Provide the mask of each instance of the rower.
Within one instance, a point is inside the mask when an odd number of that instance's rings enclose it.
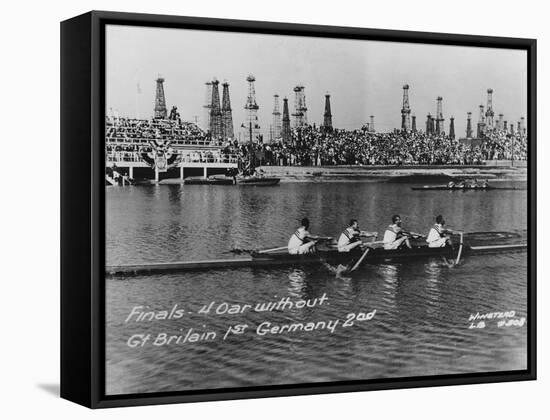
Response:
[[[430,230],[427,237],[426,242],[428,243],[428,247],[433,248],[446,247],[444,246],[448,245],[452,247],[452,243],[450,235],[452,231],[445,228],[445,221],[442,215],[438,215],[436,218],[436,222]]]
[[[392,218],[392,224],[388,226],[385,232],[383,241],[384,245],[384,249],[389,250],[395,250],[405,246],[409,248],[412,248],[410,243],[408,234],[402,229],[401,224],[401,219],[399,215],[394,215]]]
[[[456,185],[457,188],[464,189],[466,184],[465,185],[465,181],[463,179],[459,181]]]
[[[359,230],[358,219],[351,219],[349,225],[342,233],[339,238],[338,243],[338,252],[348,252],[362,245],[361,236],[368,237],[376,237],[378,232],[368,232]]]
[[[481,187],[485,189],[489,187],[489,185],[488,180],[484,180],[481,185]]]
[[[294,233],[291,237],[288,243],[288,252],[293,255],[300,254],[304,254],[313,253],[316,251],[315,246],[318,239],[322,239],[320,237],[311,235],[308,230],[310,225],[308,218],[303,218],[301,221],[301,225]]]
[[[447,185],[448,189],[452,189],[456,186],[455,185],[454,181],[450,180],[452,181],[449,181]]]

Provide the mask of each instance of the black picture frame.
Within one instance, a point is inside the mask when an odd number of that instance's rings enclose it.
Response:
[[[61,23],[61,394],[62,398],[93,408],[298,395],[513,381],[536,380],[536,103],[536,40],[510,38],[340,27],[188,17],[92,11]],[[105,365],[105,194],[104,187],[105,159],[104,155],[105,87],[105,28],[107,24],[208,30],[337,38],[500,48],[526,50],[528,63],[528,84],[527,125],[529,133],[528,170],[528,309],[527,318],[528,368],[523,371],[508,371],[487,373],[416,377],[223,389],[197,391],[105,396]]]

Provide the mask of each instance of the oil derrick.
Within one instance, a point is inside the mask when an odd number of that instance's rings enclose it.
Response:
[[[449,138],[454,140],[455,138],[455,132],[454,121],[454,117],[451,116],[450,119],[449,134]]]
[[[433,134],[433,118],[431,114],[429,113],[427,114],[426,125],[426,134]]]
[[[412,126],[411,128],[412,132],[417,132],[416,121],[416,116],[414,115],[412,115]]]
[[[444,132],[444,121],[442,109],[442,102],[443,98],[440,96],[438,98],[437,96],[437,101],[436,122],[436,126],[435,130],[437,135],[443,134]]]
[[[410,132],[410,116],[411,112],[409,104],[409,85],[405,84],[403,87],[403,99],[401,113],[402,118],[401,121],[401,130],[404,132]]]
[[[245,132],[244,138],[246,142],[251,142],[258,141],[260,128],[259,124],[258,115],[258,111],[259,107],[256,102],[255,91],[255,86],[254,84],[256,79],[253,75],[249,75],[246,79],[248,86],[248,91],[247,100],[245,106],[246,115]]]
[[[271,140],[276,141],[281,138],[281,132],[282,128],[281,123],[281,116],[279,99],[279,95],[275,93],[274,98],[274,106],[272,115],[273,119],[271,130]]]
[[[469,112],[467,114],[467,123],[466,134],[466,138],[472,138],[472,123],[471,118],[472,114],[473,113]]]
[[[306,103],[305,90],[304,86],[301,86],[301,96],[300,94],[301,101],[300,112],[302,113],[303,125],[307,125],[308,123],[307,110]]]
[[[229,84],[225,81],[222,86],[223,86],[222,106],[221,113],[222,135],[223,139],[234,139],[234,131],[231,105],[229,91]]]
[[[375,131],[374,119],[374,115],[370,115],[369,130],[367,131],[374,133]]]
[[[212,139],[217,139],[222,137],[222,115],[220,106],[219,85],[219,81],[215,79],[212,82],[212,97],[210,113],[210,131]]]
[[[307,109],[305,99],[305,90],[304,86],[297,86],[294,88],[295,96],[295,111],[292,115],[294,118],[294,127],[302,127],[307,125]]]
[[[155,99],[154,118],[159,119],[166,119],[167,115],[167,111],[166,102],[163,83],[165,79],[159,76],[156,80],[156,95]]]
[[[480,110],[479,115],[479,119],[477,129],[477,138],[481,138],[484,137],[486,130],[486,124],[485,119],[484,106],[480,104],[479,108]]]
[[[323,127],[324,131],[332,131],[333,128],[332,123],[332,117],[330,99],[330,94],[326,93],[328,94],[325,94],[325,105],[324,118]]]
[[[205,116],[204,117],[203,129],[206,131],[210,131],[210,118],[212,98],[212,83],[213,82],[209,81],[205,83],[206,88],[205,103],[203,107]]]
[[[502,113],[498,115],[499,117],[497,121],[497,129],[499,130],[503,130],[504,123],[503,119],[503,115]]]
[[[282,130],[281,134],[283,143],[287,144],[291,142],[291,137],[290,118],[288,104],[288,99],[285,97],[283,100],[283,111],[282,126]]]
[[[517,133],[521,136],[526,136],[527,132],[527,130],[525,124],[525,118],[523,117],[521,117],[519,122],[517,124]]]
[[[487,106],[486,112],[485,114],[486,118],[485,125],[486,123],[486,128],[494,128],[494,114],[492,100],[493,89],[488,89],[487,92]]]

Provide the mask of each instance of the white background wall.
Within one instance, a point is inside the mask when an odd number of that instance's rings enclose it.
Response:
[[[59,380],[59,66],[59,22],[91,9],[319,24],[538,38],[538,185],[542,186],[550,181],[548,170],[542,166],[548,159],[548,87],[550,30],[545,2],[526,0],[520,2],[463,0],[459,2],[395,0],[374,2],[341,0],[323,3],[292,0],[260,1],[179,1],[109,0],[58,2],[20,1],[8,1],[2,4],[0,79],[0,142],[2,146],[1,243],[2,267],[0,278],[0,416],[5,419],[30,418],[83,419],[88,418],[179,419],[240,418],[289,419],[298,418],[378,418],[467,419],[486,418],[517,419],[527,414],[541,419],[548,406],[548,271],[544,259],[549,250],[548,245],[539,240],[538,312],[539,326],[539,381],[532,382],[483,385],[239,401],[107,410],[92,412],[56,397]],[[539,187],[539,238],[549,238],[544,216],[550,210],[543,186]]]

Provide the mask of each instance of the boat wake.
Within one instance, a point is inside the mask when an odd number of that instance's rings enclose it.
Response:
[[[348,265],[339,264],[338,266],[333,266],[329,264],[325,261],[321,261],[323,265],[326,269],[334,274],[336,278],[344,280],[348,280],[351,278],[343,275],[348,273],[351,267]]]
[[[457,267],[457,266],[454,259],[447,259],[443,258],[439,260],[433,260],[428,263],[428,266],[434,268],[453,268]]]
[[[298,269],[294,269],[289,275],[289,280],[296,282],[297,281],[302,281],[306,279],[306,275],[304,271]]]

